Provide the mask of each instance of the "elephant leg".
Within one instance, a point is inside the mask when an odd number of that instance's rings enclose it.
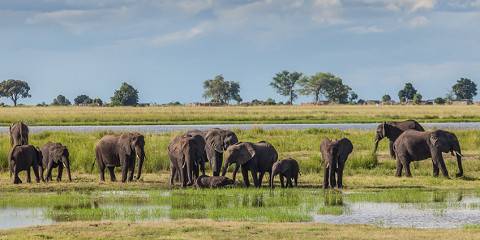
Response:
[[[236,175],[240,167],[239,163],[238,165],[237,163],[235,166],[234,172],[233,170],[232,178],[235,183],[236,177]]]
[[[109,171],[110,175],[110,178],[111,182],[115,182],[116,181],[116,177],[114,172],[114,168],[112,165],[111,167],[107,167]]]
[[[396,161],[396,172],[395,176],[397,177],[401,177],[402,175],[402,170],[403,166],[401,161],[400,158],[402,157],[398,157]]]
[[[295,174],[294,179],[295,188],[296,187],[298,187],[298,174]]]
[[[187,185],[187,178],[186,174],[187,176],[186,167],[185,169],[184,167],[180,169],[180,177],[181,185],[184,189]]]
[[[14,184],[18,184],[22,183],[22,182],[18,175],[19,173],[19,171],[15,165],[14,168],[14,178],[13,182]]]
[[[35,177],[36,182],[39,183],[41,179],[40,178],[39,171],[39,167],[38,165],[34,165],[33,168],[33,170]]]
[[[122,167],[121,172],[122,176],[121,180],[124,184],[125,181],[126,183],[127,177],[129,166],[128,162],[126,161]]]
[[[434,177],[438,177],[439,173],[439,168],[437,163],[432,159],[433,171],[433,175]]]
[[[63,165],[60,164],[58,167],[57,182],[60,182],[62,178],[63,170]]]
[[[270,171],[272,170],[268,171],[269,175],[269,180],[272,176],[272,171]],[[269,187],[273,187],[273,181],[269,181]]]
[[[329,174],[330,186],[331,188],[335,188],[336,184],[336,176],[335,176],[336,174],[335,167],[330,166],[329,170]]]
[[[38,165],[38,169],[40,177],[42,182],[45,182],[44,173],[43,167],[39,166]]]
[[[174,186],[174,182],[176,175],[176,168],[172,166],[171,167],[170,182],[170,186]]]
[[[248,187],[250,186],[250,184],[248,176],[248,170],[247,168],[242,166],[242,168],[241,169],[244,182],[245,186]]]
[[[105,180],[105,175],[104,177],[105,173],[105,167],[106,166],[102,165],[98,167],[100,168],[99,169],[100,181],[104,182]]]
[[[263,171],[259,173],[259,186],[261,187],[263,179],[265,172],[263,172]]]
[[[412,177],[410,166],[410,162],[411,163],[408,159],[404,159],[403,166],[404,164],[405,170],[405,176],[408,177]]]
[[[290,176],[285,177],[287,178],[287,187],[291,187],[289,188],[293,187],[292,181]]]
[[[135,157],[134,157],[130,165],[129,166],[128,172],[129,170],[128,180],[129,182],[133,181],[134,176],[135,164]]]
[[[284,188],[285,187],[284,180],[284,175],[283,174],[279,174],[280,178],[281,187]]]
[[[31,183],[31,167],[28,167],[27,172],[27,183]]]
[[[330,184],[329,183],[329,167],[325,167],[324,172],[324,179],[323,188],[326,189],[328,188]]]
[[[258,177],[258,173],[256,169],[252,169],[251,173],[255,187],[259,188],[260,186],[259,180]]]
[[[52,180],[52,173],[53,165],[53,161],[50,161],[47,166],[47,174],[46,178],[47,182]]]
[[[394,141],[391,141],[390,139],[389,144],[389,149],[391,158],[395,159],[396,158],[395,153],[393,149]]]
[[[339,165],[337,171],[337,188],[341,189],[342,187],[343,189],[343,175],[344,165],[343,163],[339,163]]]
[[[444,177],[449,178],[448,170],[447,170],[445,162],[443,158],[441,158],[440,160],[439,158],[440,168],[440,169]]]

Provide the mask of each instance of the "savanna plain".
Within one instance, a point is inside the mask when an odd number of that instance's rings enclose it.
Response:
[[[414,228],[408,224],[369,222],[335,224],[327,219],[355,212],[355,207],[382,206],[414,207],[418,211],[434,208],[434,212],[440,215],[451,210],[480,210],[479,202],[465,201],[480,197],[480,130],[452,130],[459,138],[463,154],[465,177],[454,178],[457,168],[456,160],[449,154],[444,154],[451,179],[432,177],[432,162],[428,160],[412,164],[412,178],[394,178],[396,163],[389,157],[387,140],[383,140],[376,155],[372,153],[374,145],[374,131],[322,129],[288,130],[267,130],[255,128],[250,130],[234,129],[241,141],[255,141],[265,140],[273,144],[279,153],[279,159],[291,157],[299,161],[301,172],[298,189],[281,189],[277,178],[275,190],[265,187],[258,189],[241,187],[241,174],[234,188],[209,190],[172,188],[168,185],[169,161],[166,150],[169,142],[178,132],[145,135],[146,147],[145,173],[139,181],[128,183],[99,182],[96,166],[92,169],[95,143],[108,132],[77,133],[65,132],[42,132],[29,135],[31,144],[39,146],[49,141],[63,142],[69,148],[73,181],[13,185],[9,177],[6,160],[10,147],[7,133],[0,136],[0,208],[18,210],[32,209],[41,213],[40,226],[29,226],[0,230],[0,239],[111,239],[120,237],[124,239],[246,239],[319,239],[480,239],[480,226],[475,224],[434,228],[427,227]],[[0,122],[5,125],[21,119],[30,125],[100,125],[242,123],[318,123],[379,122],[393,120],[416,119],[420,122],[451,122],[480,121],[480,106],[330,106],[214,107],[145,107],[141,108],[39,107],[0,108]],[[323,170],[319,146],[324,137],[336,139],[348,137],[355,147],[347,162],[344,179],[345,190],[322,190]]]

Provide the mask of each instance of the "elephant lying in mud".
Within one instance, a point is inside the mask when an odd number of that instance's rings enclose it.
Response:
[[[323,188],[334,188],[335,186],[339,189],[343,187],[343,171],[347,160],[349,155],[353,150],[353,146],[350,140],[346,138],[341,138],[343,139],[333,141],[327,138],[322,141],[320,148],[322,156],[324,163],[324,179]]]
[[[176,178],[179,177],[183,187],[193,185],[195,180],[199,175],[199,169],[205,176],[205,164],[206,158],[204,148],[205,150],[205,142],[202,136],[185,134],[176,137],[171,141],[168,147],[168,153],[170,160],[170,168],[171,172],[170,179],[170,185],[173,186]]]
[[[294,181],[295,185],[296,188],[297,186],[298,176],[300,171],[299,170],[299,166],[297,161],[291,158],[290,158],[279,161],[278,161],[273,165],[272,169],[272,173],[270,177],[270,185],[272,189],[274,186],[274,179],[276,175],[280,175],[280,179],[281,185],[282,188],[287,187],[293,187],[292,181]],[[285,187],[284,181],[285,177],[287,181]]]
[[[405,168],[405,175],[411,178],[410,163],[414,161],[419,161],[432,158],[433,168],[433,174],[436,178],[439,174],[439,166],[444,177],[449,177],[448,173],[442,153],[446,153],[451,152],[452,156],[456,156],[459,172],[455,175],[459,177],[463,176],[462,157],[459,141],[454,133],[442,130],[438,130],[426,132],[420,132],[412,130],[407,130],[394,142],[394,151],[396,155],[397,163],[396,176],[400,177],[402,173],[402,168]]]
[[[57,181],[61,181],[62,177],[63,169],[65,167],[69,181],[72,181],[71,176],[70,164],[69,153],[68,148],[60,143],[49,142],[44,145],[41,148],[43,159],[40,165],[40,175],[43,181],[52,181],[52,168],[58,168]],[[46,169],[46,175],[44,178],[44,172]]]
[[[423,127],[415,120],[405,120],[407,121],[395,122],[384,122],[378,126],[376,131],[375,142],[374,153],[376,152],[378,147],[379,141],[385,138],[389,138],[389,144],[390,156],[395,159],[395,154],[393,150],[393,145],[395,141],[404,131],[408,130],[425,131]]]
[[[10,125],[9,129],[10,139],[10,143],[12,147],[16,145],[26,145],[28,144],[28,140],[29,130],[27,125],[22,122],[17,122]]]
[[[32,167],[36,178],[36,182],[39,183],[40,181],[39,169],[39,165],[42,160],[42,154],[40,150],[35,147],[31,145],[15,145],[11,150],[9,154],[8,158],[10,173],[11,178],[13,173],[13,183],[16,184],[23,183],[18,176],[20,171],[27,171],[27,182],[30,183],[31,181],[31,171]]]
[[[223,176],[210,176],[202,175],[195,180],[195,186],[198,188],[219,188],[231,185],[235,184],[234,180],[228,178]]]

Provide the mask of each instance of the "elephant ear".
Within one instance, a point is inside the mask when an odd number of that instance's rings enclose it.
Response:
[[[438,136],[434,133],[433,132],[430,136],[430,141],[432,146],[439,147],[439,141]]]
[[[131,147],[132,142],[132,138],[129,133],[128,135],[124,134],[125,135],[121,135],[119,143],[120,145],[120,149],[127,155],[131,155],[132,153],[132,145]]]
[[[241,165],[246,164],[250,159],[254,158],[256,153],[251,143],[243,143],[238,150],[239,151],[238,154],[237,163]]]
[[[382,127],[382,136],[385,137],[386,137],[386,133],[387,123],[385,122],[383,122]]]
[[[217,152],[222,153],[224,149],[223,148],[223,139],[222,135],[215,131],[213,132],[211,132],[207,133],[206,138],[206,143],[209,147],[213,149]]]

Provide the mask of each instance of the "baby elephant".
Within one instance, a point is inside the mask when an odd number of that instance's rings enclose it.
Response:
[[[333,141],[327,138],[322,141],[320,148],[324,162],[324,181],[323,188],[334,188],[336,185],[339,189],[343,187],[342,180],[343,172],[345,164],[349,155],[353,150],[353,146],[350,140],[346,138],[341,138],[343,139]]]
[[[72,181],[71,176],[70,166],[69,153],[67,147],[59,143],[48,142],[44,145],[41,148],[43,159],[40,168],[40,174],[43,181],[52,181],[52,168],[58,168],[57,181],[61,181],[62,177],[63,168],[65,167],[69,181]],[[46,176],[44,180],[44,171],[46,171]]]
[[[285,188],[284,182],[284,178],[288,179],[287,180],[286,187],[293,187],[292,180],[295,182],[295,187],[297,187],[297,183],[299,172],[299,166],[297,161],[291,158],[289,158],[281,161],[277,161],[273,166],[272,169],[272,173],[270,177],[270,184],[271,188],[275,188],[273,183],[276,175],[280,175],[281,188]]]
[[[195,186],[198,188],[219,188],[234,184],[234,180],[228,178],[223,176],[212,176],[202,175],[197,178],[195,182]]]
[[[33,168],[37,183],[40,182],[40,176],[38,171],[39,169],[39,165],[42,160],[42,154],[38,149],[31,145],[17,145],[12,148],[8,158],[10,172],[10,176],[14,175],[13,183],[16,184],[23,183],[18,176],[20,171],[27,171],[27,182],[30,183],[31,181],[31,168]]]

